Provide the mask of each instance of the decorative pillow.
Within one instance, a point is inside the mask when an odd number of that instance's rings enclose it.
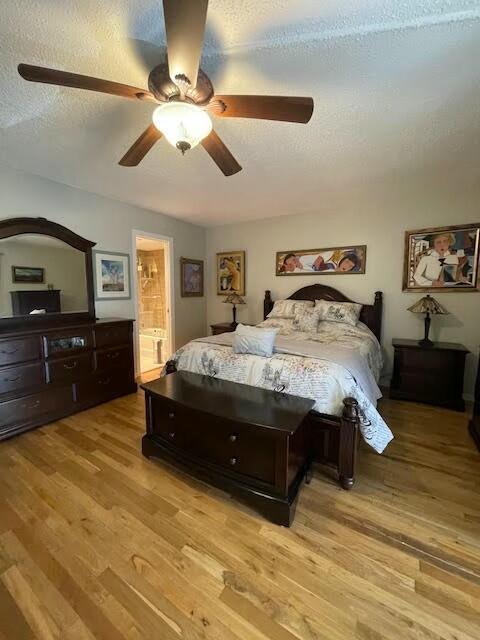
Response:
[[[362,308],[361,304],[346,302],[332,302],[324,300],[315,300],[315,308],[319,310],[320,316],[320,320],[349,324],[355,327],[359,319],[360,313]]]
[[[294,325],[294,319],[288,318],[271,318],[265,320],[257,325],[257,328],[273,328],[278,329],[278,335],[289,335],[297,330]]]
[[[247,326],[239,324],[236,329],[233,344],[233,350],[235,353],[246,354],[246,353],[260,356],[270,357],[272,356],[275,338],[279,329],[267,329]]]
[[[287,318],[294,319],[296,309],[301,308],[314,307],[314,301],[281,300],[276,300],[274,304],[272,311],[267,315],[267,318]]]
[[[320,318],[320,310],[315,308],[309,308],[302,307],[296,308],[295,317],[293,322],[295,330],[310,333],[316,333],[317,331]]]

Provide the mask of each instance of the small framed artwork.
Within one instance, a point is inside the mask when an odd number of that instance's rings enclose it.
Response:
[[[32,267],[16,266],[12,266],[12,283],[25,283],[40,284],[44,283],[45,279],[45,269],[42,267]]]
[[[182,258],[180,259],[181,273],[181,297],[202,297],[204,294],[204,262],[201,260]]]
[[[403,282],[403,291],[428,291],[433,289],[437,292],[442,291],[478,291],[478,282],[480,223],[422,229],[405,232],[405,248]]]
[[[95,296],[95,300],[106,300],[131,299],[130,282],[130,258],[129,254],[115,252],[97,251],[93,251],[94,267],[94,274]]]
[[[245,251],[231,251],[231,252],[216,253],[217,263],[217,294],[226,296],[234,292],[241,296],[245,295]]]
[[[315,249],[281,251],[276,253],[276,263],[275,267],[277,276],[305,275],[364,274],[366,270],[366,259],[367,247],[363,245],[352,245],[351,246]]]

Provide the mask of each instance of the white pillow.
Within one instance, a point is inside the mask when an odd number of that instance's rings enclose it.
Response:
[[[312,301],[282,300],[276,300],[274,304],[272,311],[267,315],[267,318],[277,318],[294,319],[296,310],[302,308],[314,307],[314,302]]]
[[[277,328],[265,329],[237,324],[233,344],[233,349],[234,353],[245,354],[250,354],[268,357],[272,356],[275,339],[278,332]]]
[[[319,310],[321,320],[348,324],[355,327],[359,319],[360,313],[362,308],[361,304],[346,302],[334,302],[323,300],[315,300],[315,308]]]
[[[295,317],[293,322],[295,330],[308,333],[316,333],[317,331],[320,318],[320,309],[300,307],[301,308],[296,308]]]

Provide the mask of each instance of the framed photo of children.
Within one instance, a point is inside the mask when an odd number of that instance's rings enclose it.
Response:
[[[216,253],[217,265],[217,295],[228,295],[234,292],[241,296],[245,295],[245,251],[231,251],[231,252]]]
[[[280,251],[276,253],[276,276],[304,275],[365,274],[366,268],[366,245],[352,246],[316,249]]]
[[[405,250],[403,284],[403,291],[427,291],[433,289],[437,292],[442,291],[478,291],[478,278],[480,223],[454,226],[450,226],[407,231],[405,235]]]
[[[204,262],[201,260],[182,258],[180,259],[181,271],[181,297],[202,297],[204,294]]]

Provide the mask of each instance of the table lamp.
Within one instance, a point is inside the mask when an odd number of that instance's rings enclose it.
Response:
[[[449,312],[437,302],[434,298],[427,294],[427,295],[408,308],[408,310],[414,313],[425,313],[425,329],[424,338],[418,342],[419,344],[426,347],[433,346],[434,343],[429,339],[429,335],[431,320],[430,315],[445,315]]]
[[[232,326],[236,326],[237,325],[236,318],[236,305],[245,304],[246,304],[243,298],[236,293],[234,292],[235,293],[228,294],[224,301],[224,303],[229,303],[233,305],[233,319]]]

